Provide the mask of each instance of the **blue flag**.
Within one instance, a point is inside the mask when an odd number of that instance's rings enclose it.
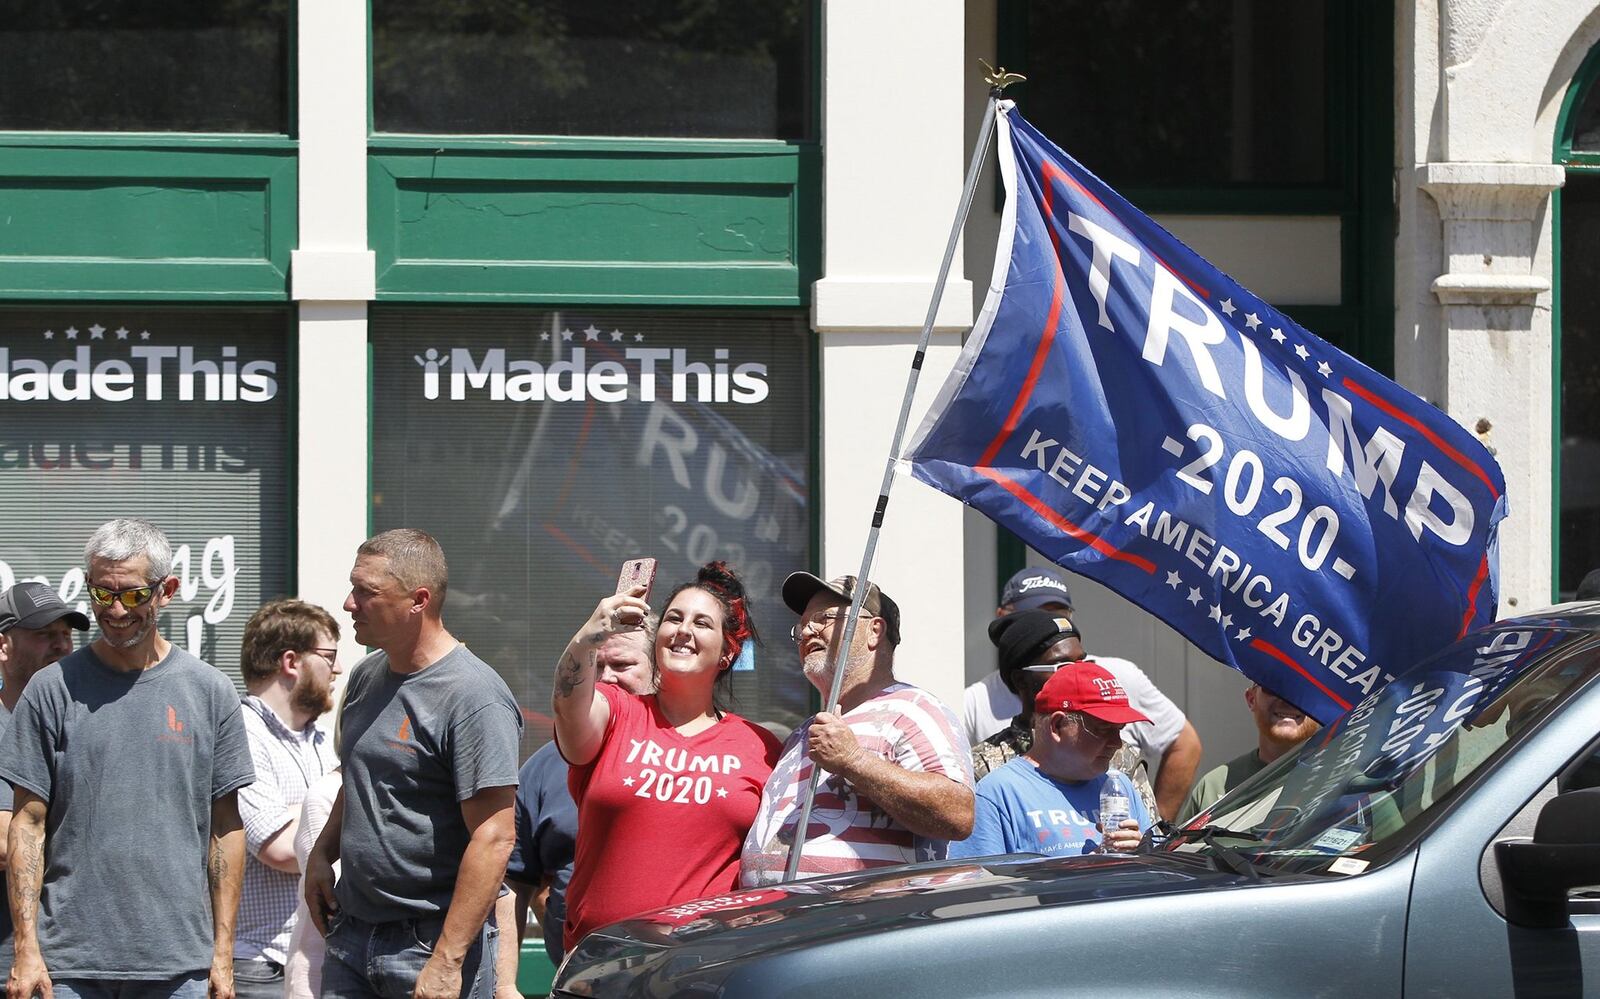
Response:
[[[1503,474],[1484,446],[1446,414],[1306,330],[1214,268],[1037,132],[1006,103],[999,116],[1001,173],[1007,194],[992,286],[957,364],[906,452],[915,477],[981,510],[1060,566],[1097,580],[1156,615],[1207,653],[1328,722],[1396,673],[1494,617],[1496,605],[1496,529],[1507,510]]]

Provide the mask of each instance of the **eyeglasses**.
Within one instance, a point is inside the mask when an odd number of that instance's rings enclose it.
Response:
[[[1094,720],[1083,714],[1079,713],[1078,720],[1080,727],[1090,736],[1102,742],[1108,742],[1114,739],[1120,739],[1121,726]]]
[[[848,608],[842,607],[835,607],[815,614],[803,619],[789,630],[791,639],[798,642],[802,634],[809,629],[820,632],[847,612]],[[858,617],[863,618],[874,618],[878,616],[864,611]]]
[[[114,602],[119,602],[128,610],[147,604],[158,591],[163,579],[143,586],[114,590],[90,584],[86,589],[94,603],[101,606],[109,606]]]
[[[337,663],[338,652],[337,648],[312,648],[304,651],[307,653],[314,653],[323,658],[328,662],[330,666]]]

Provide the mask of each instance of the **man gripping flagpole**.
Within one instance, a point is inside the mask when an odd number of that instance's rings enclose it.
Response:
[[[914,476],[982,511],[1054,562],[1101,582],[1162,619],[1207,653],[1328,722],[1407,666],[1495,616],[1496,529],[1507,512],[1504,477],[1489,451],[1448,415],[1306,330],[1214,268],[1033,129],[1007,101],[998,107],[1000,167],[1007,194],[992,285],[960,358],[907,450]]]

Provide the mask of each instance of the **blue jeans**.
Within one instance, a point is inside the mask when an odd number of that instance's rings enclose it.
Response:
[[[53,991],[57,999],[207,999],[209,988],[209,970],[163,980],[59,979],[53,980]]]
[[[327,939],[322,972],[322,999],[411,999],[421,971],[431,957],[443,923],[443,915],[373,924],[348,914],[336,913]],[[462,999],[490,999],[494,990],[494,969],[498,932],[491,917],[468,952],[462,966]]]

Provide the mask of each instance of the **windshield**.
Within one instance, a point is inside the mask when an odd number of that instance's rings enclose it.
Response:
[[[1490,630],[1469,637],[1374,693],[1300,747],[1235,789],[1168,841],[1167,850],[1218,855],[1231,866],[1241,855],[1256,871],[1358,873],[1409,840],[1424,817],[1522,731],[1537,723],[1553,704],[1594,676],[1600,659],[1586,635],[1548,627]]]

